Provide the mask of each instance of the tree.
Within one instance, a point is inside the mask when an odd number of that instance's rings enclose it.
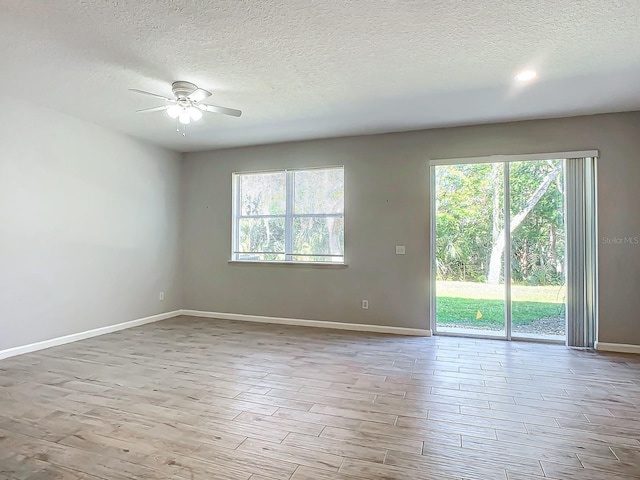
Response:
[[[501,196],[496,199],[493,185],[496,180],[500,185],[500,195],[502,182],[501,168],[495,169],[493,164],[468,164],[441,166],[436,168],[437,197],[436,202],[436,255],[439,278],[450,280],[478,282],[486,282],[489,255],[493,244],[492,235],[492,222],[501,220],[501,209],[493,209],[494,200],[502,204]],[[498,217],[492,217],[495,210]]]
[[[503,164],[473,164],[445,165],[436,167],[436,272],[439,279],[451,281],[488,282],[492,251],[498,251],[492,256],[498,259],[496,271],[499,281],[504,244],[495,249],[498,238],[504,239],[503,219],[504,215]],[[558,285],[563,283],[563,267],[565,254],[564,221],[563,207],[564,199],[561,160],[516,162],[510,164],[510,214],[513,219],[511,237],[512,266],[511,277],[513,282]],[[555,189],[550,185],[536,193],[551,171],[551,178],[555,177]],[[560,168],[559,175],[552,171]]]
[[[521,210],[511,219],[510,226],[510,235],[514,232],[527,217],[546,193],[551,185],[556,179],[562,171],[562,163],[558,162],[558,164],[547,174]],[[489,263],[489,272],[487,278],[487,283],[491,284],[495,284],[499,283],[503,255],[505,246],[505,230],[504,227],[494,236],[494,242]],[[496,222],[493,223],[495,228]]]

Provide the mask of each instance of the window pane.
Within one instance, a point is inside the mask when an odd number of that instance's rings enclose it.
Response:
[[[296,214],[342,214],[344,211],[344,168],[331,168],[329,169],[316,169],[294,172],[294,210]]]
[[[285,221],[284,218],[245,218],[240,219],[239,238],[239,252],[248,253],[280,253],[284,254],[285,249],[284,232]]]
[[[333,263],[344,263],[344,257],[317,256],[309,256],[295,255],[291,257],[293,262],[302,262]]]
[[[344,255],[344,219],[340,217],[294,217],[293,222],[293,254],[318,255]],[[311,257],[300,261],[314,261]]]
[[[240,211],[237,213],[241,216],[258,215],[284,215],[286,208],[286,176],[285,172],[271,172],[267,173],[262,173],[240,174]]]
[[[242,253],[237,255],[236,260],[241,261],[285,261],[285,254],[268,254],[246,253]]]

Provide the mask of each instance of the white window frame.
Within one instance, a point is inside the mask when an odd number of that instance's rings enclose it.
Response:
[[[232,177],[232,206],[232,247],[230,263],[286,264],[299,264],[315,266],[345,266],[345,246],[342,255],[328,254],[305,255],[293,252],[293,222],[294,218],[340,218],[344,219],[344,192],[343,196],[343,212],[336,214],[317,213],[303,214],[295,214],[294,209],[294,173],[318,170],[341,169],[344,177],[344,165],[330,165],[330,166],[299,168],[291,169],[291,168],[268,170],[233,172]],[[241,211],[240,179],[243,175],[258,174],[267,174],[270,173],[282,173],[286,174],[285,193],[285,213],[281,215],[274,214],[256,215],[247,215],[237,214]],[[239,235],[240,227],[240,220],[248,218],[265,218],[269,219],[283,218],[285,222],[284,234],[285,238],[285,252],[240,252],[240,239]],[[241,254],[273,254],[284,255],[285,260],[248,260],[238,258]],[[298,260],[293,261],[293,257],[329,257],[342,258],[342,261],[330,262],[322,262]]]

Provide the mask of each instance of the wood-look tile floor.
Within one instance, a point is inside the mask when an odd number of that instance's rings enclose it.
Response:
[[[250,480],[475,479],[483,480],[590,479],[640,479],[640,358],[578,351],[558,346],[443,337],[411,338],[181,317],[0,361],[0,479],[233,479]]]

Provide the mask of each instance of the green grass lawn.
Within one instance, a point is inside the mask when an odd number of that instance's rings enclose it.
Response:
[[[504,285],[496,285],[478,284],[467,282],[456,282],[438,281],[436,290],[437,323],[443,325],[450,324],[492,328],[504,326]],[[513,285],[512,290],[512,316],[514,325],[525,325],[541,318],[564,316],[565,287],[554,286],[548,287]],[[483,315],[480,319],[476,319],[478,311]]]

